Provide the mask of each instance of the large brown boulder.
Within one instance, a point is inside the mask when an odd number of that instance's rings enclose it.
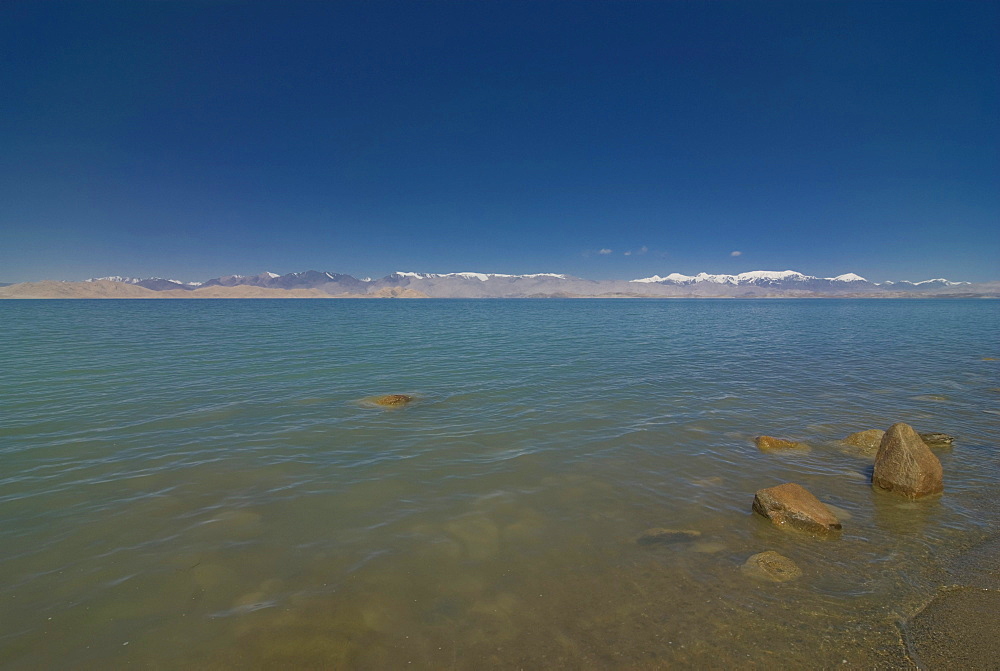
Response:
[[[755,444],[761,451],[770,452],[785,450],[805,449],[808,450],[808,446],[803,443],[763,435],[755,437]]]
[[[878,449],[885,432],[877,429],[872,429],[854,433],[844,438],[843,442],[853,446],[874,452]]]
[[[803,487],[794,483],[787,483],[757,491],[753,504],[753,511],[769,519],[777,526],[784,528],[793,528],[816,533],[829,533],[841,529],[841,524],[835,515],[821,502]]]
[[[872,482],[877,487],[894,492],[912,499],[943,492],[943,470],[940,462],[912,427],[904,423],[898,423],[890,427],[883,438],[876,456]]]

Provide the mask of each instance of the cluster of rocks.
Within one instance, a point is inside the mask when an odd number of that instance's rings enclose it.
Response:
[[[954,440],[952,436],[939,433],[918,433],[908,424],[898,422],[885,431],[871,429],[849,435],[842,442],[866,450],[877,450],[871,484],[877,488],[913,499],[934,495],[943,492],[943,468],[929,447],[950,447]],[[752,511],[766,518],[779,528],[798,530],[825,536],[834,535],[842,529],[842,524],[832,511],[801,485],[789,482],[756,491]],[[796,579],[802,575],[801,569],[790,559],[772,550],[768,550],[749,557],[740,569],[754,579],[782,582]],[[641,545],[668,545],[688,543],[700,537],[700,531],[653,528],[640,535],[635,541]],[[755,443],[762,452],[775,452],[791,450],[808,451],[810,447],[804,443],[763,435],[755,438]],[[372,404],[384,407],[401,407],[412,402],[414,397],[403,394],[389,394],[364,399]]]
[[[868,450],[877,450],[871,482],[875,488],[896,494],[913,500],[941,493],[943,489],[943,470],[940,462],[929,447],[950,447],[954,439],[946,434],[934,433],[919,434],[908,424],[896,423],[886,431],[869,430],[851,434],[842,442]],[[843,528],[835,514],[805,488],[795,483],[786,483],[756,491],[751,510],[783,529],[794,529],[830,537]],[[801,576],[801,571],[792,560],[772,550],[751,556],[742,567],[743,572],[754,578],[782,582]],[[754,441],[762,452],[809,449],[806,444],[760,435]]]

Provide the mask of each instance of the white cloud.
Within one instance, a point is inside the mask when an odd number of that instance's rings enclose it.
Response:
[[[637,253],[640,254],[644,254],[648,252],[648,247],[644,245],[639,249]]]
[[[630,251],[626,251],[625,253],[624,251],[624,256],[631,256],[632,254],[632,252]]]
[[[730,256],[734,257],[738,257],[742,255],[742,251],[732,251],[730,255]]]
[[[608,255],[614,252],[613,251],[612,249],[605,248],[601,248],[598,253],[602,255]]]

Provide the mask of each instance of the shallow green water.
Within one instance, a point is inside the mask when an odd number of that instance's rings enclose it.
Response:
[[[0,665],[11,668],[652,668],[664,666],[903,665],[897,623],[953,577],[948,567],[964,550],[996,534],[1000,520],[1000,361],[1000,303],[991,301],[849,300],[717,301],[10,301],[0,303],[0,464]],[[870,490],[871,457],[836,442],[848,433],[898,422],[958,436],[954,449],[941,452],[947,493],[938,500],[912,503]],[[834,541],[783,532],[749,513],[755,489],[795,481],[838,509],[845,531]],[[768,549],[780,551],[802,567],[803,578],[782,584],[753,581],[738,569],[749,555]],[[803,440],[813,449],[796,455],[760,454],[751,439],[761,433]],[[700,531],[690,542],[643,546],[634,539],[651,526]],[[374,409],[359,400],[377,393],[412,393],[418,400],[403,409]]]

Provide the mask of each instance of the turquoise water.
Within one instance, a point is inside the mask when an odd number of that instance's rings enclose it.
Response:
[[[9,668],[622,668],[903,664],[898,622],[954,577],[948,568],[965,550],[997,534],[1000,520],[1000,360],[1000,301],[847,300],[241,301],[0,301],[0,520],[0,665]],[[837,442],[848,433],[898,422],[957,436],[954,448],[940,452],[947,490],[941,499],[912,503],[870,490],[871,456]],[[788,481],[799,482],[838,511],[845,531],[832,541],[778,530],[749,512],[755,490]],[[804,577],[789,583],[761,583],[738,569],[748,556],[772,548],[796,561]],[[762,454],[752,443],[758,433],[794,438],[812,446],[805,454]],[[643,546],[635,538],[653,526],[701,532],[689,542]],[[380,393],[411,393],[417,401],[402,409],[374,409],[362,399]]]

